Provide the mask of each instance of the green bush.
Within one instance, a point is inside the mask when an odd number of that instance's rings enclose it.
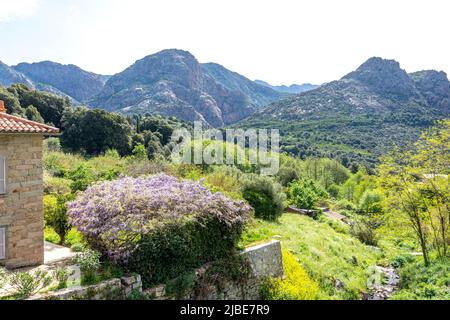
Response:
[[[290,202],[298,208],[303,209],[313,209],[316,205],[318,201],[323,199],[327,197],[328,195],[326,191],[312,180],[302,180],[293,182],[289,185],[288,194]]]
[[[191,270],[197,268],[203,264],[228,256],[234,252],[235,245],[240,238],[241,232],[241,226],[236,226],[230,227],[220,222],[214,217],[199,223],[190,219],[185,219],[175,222],[168,222],[147,235],[143,235],[137,250],[133,253],[128,266],[129,269],[142,275],[143,283],[145,287],[149,287],[154,284],[163,283],[178,276],[187,270]]]
[[[37,293],[41,290],[49,286],[52,281],[52,277],[48,275],[46,271],[39,270],[34,272],[16,272],[11,274],[9,283],[13,289],[15,297],[20,299],[24,299],[29,297]]]
[[[73,170],[70,171],[67,175],[68,178],[72,180],[70,187],[73,193],[75,193],[78,191],[83,191],[87,189],[95,180],[95,179],[94,175],[92,171],[86,164],[83,163]]]
[[[378,242],[377,236],[375,232],[375,228],[372,225],[368,220],[370,219],[360,219],[352,223],[350,230],[350,233],[361,241],[362,243],[373,246],[376,246]]]
[[[413,300],[450,300],[450,262],[449,258],[443,258],[431,262],[430,266],[426,267],[422,262],[408,262],[401,268],[400,273],[401,280],[400,283],[400,290],[391,298],[398,300],[402,299]],[[405,262],[402,260],[410,261],[411,258],[405,257],[407,259],[400,258],[399,261]]]
[[[242,179],[242,193],[243,197],[253,208],[255,212],[255,217],[267,220],[274,220],[281,216],[285,207],[284,202],[286,197],[280,184],[265,176],[253,175],[249,175]]]
[[[399,255],[394,258],[391,264],[393,268],[401,268],[405,266],[406,264],[411,263],[415,260],[414,256],[410,255],[402,254],[404,255]]]
[[[382,201],[383,199],[381,194],[375,191],[371,190],[366,190],[361,197],[358,204],[358,212],[365,215],[370,215],[382,213]]]
[[[44,196],[44,217],[46,226],[50,227],[57,233],[60,238],[59,244],[64,244],[67,235],[71,228],[68,222],[67,214],[67,210],[66,203],[74,199],[73,195],[69,193],[64,195],[48,195]]]
[[[85,285],[89,285],[97,282],[97,277],[98,279],[97,273],[100,269],[101,265],[100,259],[101,255],[99,252],[89,249],[77,254],[75,258],[75,262],[80,268],[81,274],[82,272],[81,279],[81,284]]]
[[[53,277],[56,279],[57,283],[57,289],[60,290],[66,288],[67,288],[67,283],[69,278],[74,272],[74,271],[69,269],[66,267],[59,267],[53,271]]]

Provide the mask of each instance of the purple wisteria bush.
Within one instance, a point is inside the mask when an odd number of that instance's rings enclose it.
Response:
[[[213,258],[210,249],[217,247],[222,254],[233,247],[239,238],[245,223],[250,216],[251,208],[242,201],[234,201],[219,193],[213,193],[201,183],[179,179],[163,174],[138,178],[124,177],[117,180],[95,184],[79,195],[76,200],[68,204],[68,215],[70,223],[84,235],[91,247],[102,252],[114,261],[127,265],[132,265],[137,269],[145,269],[149,276],[154,276],[156,269],[166,270],[171,267],[166,265],[155,265],[155,260],[173,261],[174,264],[190,267],[198,263],[197,260]],[[178,266],[173,266],[178,273]]]

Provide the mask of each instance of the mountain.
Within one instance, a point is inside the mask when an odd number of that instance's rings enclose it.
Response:
[[[328,156],[340,159],[345,165],[354,166],[362,163],[370,167],[377,163],[377,157],[391,148],[394,144],[402,145],[417,138],[418,134],[437,120],[450,116],[450,82],[444,72],[425,71],[409,74],[401,68],[399,62],[374,57],[368,60],[357,69],[337,81],[331,82],[313,90],[272,103],[238,124],[244,127],[262,127],[279,128],[283,135],[283,150],[302,156]]]
[[[215,127],[221,127],[238,121],[254,113],[259,106],[278,99],[282,96],[275,91],[255,83],[236,73],[232,72],[217,64],[200,64],[192,54],[184,50],[169,49],[146,57],[138,61],[122,72],[111,77],[106,83],[100,93],[88,102],[91,106],[104,108],[110,111],[117,111],[130,114],[141,113],[154,113],[176,117],[183,120],[190,121],[198,120]]]
[[[207,63],[203,64],[200,64],[205,73],[212,77],[217,82],[229,90],[234,91],[240,91],[247,95],[252,103],[258,106],[264,106],[285,96],[278,91],[250,80],[247,78],[235,72],[229,70],[219,64],[213,63]]]
[[[19,83],[25,84],[28,86],[34,89],[34,85],[32,81],[24,75],[22,73],[18,72],[12,68],[0,61],[0,85],[6,87],[12,85],[10,84]]]
[[[274,86],[264,81],[260,80],[255,80],[254,82],[261,85],[268,87],[276,91],[283,93],[293,94],[297,94],[313,90],[319,87],[318,85],[314,85],[309,83],[301,84],[302,85],[294,84],[293,84],[289,86],[284,85],[278,86]]]
[[[41,84],[42,89],[50,87],[57,89],[55,93],[61,92],[81,102],[86,101],[100,92],[105,84],[105,80],[104,76],[85,71],[74,65],[64,65],[49,61],[40,62],[31,64],[27,63],[21,63],[14,67],[13,67],[16,71],[20,72],[29,78],[35,83]],[[56,90],[48,89],[49,90],[55,91]]]

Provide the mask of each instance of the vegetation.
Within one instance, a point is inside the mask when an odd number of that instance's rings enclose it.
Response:
[[[391,155],[385,158],[384,163],[380,168],[381,184],[384,191],[389,209],[399,215],[405,215],[410,222],[409,226],[413,229],[421,248],[425,265],[430,266],[430,251],[434,252],[441,258],[448,257],[448,242],[450,238],[450,218],[448,214],[450,199],[450,182],[449,178],[450,168],[450,121],[441,121],[435,127],[424,133],[412,150],[395,152]],[[395,218],[390,214],[387,218]]]
[[[367,270],[370,266],[375,265],[384,258],[384,254],[375,248],[366,246],[345,232],[337,231],[329,224],[313,220],[308,217],[294,214],[284,214],[277,222],[257,221],[244,233],[241,245],[245,246],[269,240],[278,237],[285,249],[290,251],[305,269],[313,280],[318,284],[320,289],[318,297],[322,299],[328,298],[335,299],[360,299],[360,292],[366,292]],[[336,285],[340,283],[344,286]]]
[[[294,266],[292,274],[286,281],[270,281],[266,293],[271,299],[304,298],[358,299],[370,289],[367,284],[374,265],[391,266],[397,268],[402,277],[400,288],[394,299],[446,299],[445,285],[448,269],[443,267],[448,256],[448,208],[449,198],[448,171],[449,121],[443,121],[424,134],[416,144],[407,149],[401,149],[383,158],[379,167],[369,169],[355,165],[349,170],[335,160],[323,158],[308,158],[304,160],[281,153],[279,174],[272,178],[258,176],[259,168],[248,164],[235,166],[213,165],[175,165],[167,160],[170,134],[175,127],[184,124],[164,118],[144,116],[117,120],[128,128],[127,152],[118,152],[103,139],[97,150],[74,150],[71,155],[66,145],[53,138],[46,141],[44,159],[46,239],[71,246],[78,251],[93,249],[101,251],[101,268],[83,283],[93,283],[120,272],[121,268],[113,265],[117,262],[143,275],[146,286],[169,282],[177,296],[182,296],[183,288],[195,288],[199,282],[191,276],[194,269],[209,261],[219,261],[233,252],[240,238],[238,247],[279,237],[284,248],[284,264]],[[193,205],[201,204],[203,196],[223,199],[233,207],[242,200],[254,208],[256,218],[241,236],[245,221],[241,221],[236,229],[225,227],[219,220],[198,218],[215,209],[210,204],[197,216],[187,211]],[[349,225],[323,217],[316,220],[282,212],[288,203],[303,209],[326,207],[345,215]],[[94,216],[103,217],[89,205],[93,200],[96,207],[112,208],[111,215],[134,224],[131,233],[124,232],[117,220],[112,219],[110,224],[95,224]],[[133,212],[141,212],[148,204],[169,210],[151,216],[148,229],[134,223]],[[78,198],[75,210],[86,213],[86,220],[66,220],[65,208],[69,199]],[[157,192],[129,189],[138,181],[152,181],[162,179]],[[425,251],[423,265],[410,256],[417,250]],[[304,281],[309,286],[297,287],[289,278]],[[179,193],[162,193],[175,185]],[[115,206],[112,198],[120,200],[123,206]],[[211,273],[205,284],[216,277]],[[308,292],[300,291],[307,287],[312,289]]]
[[[298,208],[307,209],[312,209],[316,206],[318,201],[324,199],[329,195],[327,193],[322,187],[312,180],[302,180],[300,181],[295,181],[289,185],[288,192],[289,200],[292,204]]]
[[[239,239],[244,224],[249,217],[250,208],[243,203],[229,199],[218,193],[213,193],[201,184],[190,181],[179,181],[177,178],[162,174],[146,178],[125,178],[92,186],[70,204],[68,214],[70,222],[83,234],[91,247],[101,252],[114,261],[125,265],[142,275],[146,284],[167,280],[185,270],[222,257],[230,253]]]
[[[268,220],[274,220],[283,214],[284,208],[285,195],[281,186],[268,177],[256,175],[248,175],[242,182],[242,197],[255,209],[255,217]]]
[[[284,279],[269,279],[262,285],[261,292],[263,299],[268,300],[313,300],[318,297],[319,287],[316,282],[313,281],[304,269],[299,263],[294,255],[288,251],[284,250],[283,253],[283,265],[286,278]]]
[[[73,200],[73,195],[69,193],[63,195],[59,194],[53,195],[48,195],[44,196],[44,218],[46,226],[51,227],[58,235],[60,239],[58,244],[64,244],[68,232],[70,231],[71,227],[68,222],[67,215],[67,211],[66,202]]]

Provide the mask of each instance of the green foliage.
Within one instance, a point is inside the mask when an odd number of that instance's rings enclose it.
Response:
[[[289,156],[285,154],[280,154],[280,166],[279,171],[277,175],[278,180],[282,186],[288,186],[292,182],[296,180],[300,180],[303,167],[303,164],[297,159]]]
[[[87,166],[87,165],[83,163],[78,166],[78,167],[71,171],[66,175],[66,177],[73,181],[71,182],[70,186],[72,193],[76,193],[78,191],[83,191],[87,189],[95,180],[94,176],[92,172]]]
[[[391,264],[393,268],[402,268],[406,265],[415,261],[415,260],[414,256],[407,254],[401,254],[403,255],[399,255],[394,258]]]
[[[218,260],[221,258],[229,256],[234,250],[236,244],[240,237],[241,233],[240,228],[233,227],[231,229],[213,218],[204,221],[200,224],[188,219],[176,222],[167,221],[163,226],[156,229],[147,235],[142,236],[139,247],[130,259],[128,268],[133,271],[142,275],[144,287],[147,287],[173,279],[189,270],[195,269],[208,262]]]
[[[327,197],[328,195],[326,191],[316,183],[312,180],[299,180],[301,181],[296,181],[290,184],[288,190],[288,198],[290,202],[298,208],[305,209],[313,209],[316,205],[318,201]]]
[[[99,280],[97,273],[100,269],[101,265],[100,259],[101,255],[99,252],[92,250],[89,249],[77,254],[74,260],[75,263],[79,266],[82,273],[81,282],[84,285],[89,285],[95,283]]]
[[[6,90],[11,94],[7,96],[6,104],[9,112],[24,116],[24,115],[32,117],[32,120],[40,120],[42,117],[44,122],[61,128],[61,119],[64,111],[71,108],[71,104],[70,100],[50,93],[29,89],[25,84],[14,84]],[[29,106],[34,106],[33,108],[29,109]],[[14,95],[14,99],[10,98]]]
[[[448,214],[450,203],[450,181],[448,177],[450,164],[448,155],[450,151],[450,120],[437,123],[435,127],[424,133],[416,144],[412,145],[406,150],[395,150],[390,155],[383,158],[383,164],[379,166],[380,178],[380,185],[386,199],[386,207],[395,214],[386,215],[386,222],[394,226],[399,224],[392,223],[392,220],[399,220],[405,217],[409,222],[409,227],[414,233],[422,251],[425,265],[430,265],[430,251],[436,252],[439,257],[443,258],[449,256],[448,241],[450,234],[450,218]]]
[[[284,212],[284,202],[286,197],[282,189],[281,185],[274,181],[268,177],[257,175],[247,175],[241,181],[243,198],[254,208],[256,217],[268,220],[275,220]]]
[[[382,203],[383,199],[382,195],[378,192],[370,190],[366,190],[359,201],[358,207],[358,211],[363,214],[367,216],[369,216],[382,213],[383,209]]]
[[[46,271],[38,270],[34,272],[16,272],[11,274],[9,278],[9,283],[11,286],[15,296],[19,299],[24,299],[29,297],[37,293],[41,290],[47,287],[51,284],[52,280],[51,275],[50,277]]]
[[[283,250],[283,263],[286,279],[267,279],[263,284],[261,288],[261,293],[264,300],[314,300],[318,298],[319,288],[318,284],[313,280],[310,277],[303,267],[300,264],[294,255],[287,250]]]
[[[138,144],[133,148],[132,152],[132,156],[136,159],[143,160],[143,159],[147,159],[147,152],[145,146],[142,144]]]
[[[352,223],[350,231],[352,235],[359,239],[363,243],[368,245],[375,246],[379,243],[375,231],[376,227],[373,225],[373,221],[369,218],[363,217],[356,220]]]
[[[57,152],[61,151],[61,148],[60,139],[55,137],[52,137],[45,139],[43,144],[43,148],[45,152]]]
[[[450,262],[448,258],[433,261],[428,268],[422,263],[406,263],[403,267],[400,272],[401,279],[400,284],[400,290],[391,298],[397,300],[431,300],[450,300]]]
[[[66,236],[70,229],[71,228],[68,222],[67,215],[67,210],[66,203],[74,199],[74,195],[70,194],[58,195],[48,195],[44,196],[44,216],[45,224],[53,229],[57,233],[60,238],[59,244],[64,244],[65,242]]]
[[[8,280],[6,271],[1,267],[0,268],[0,289],[2,289],[6,284]]]
[[[11,114],[19,116],[24,116],[24,110],[21,106],[18,97],[16,96],[5,88],[0,86],[0,100],[3,100],[8,113]]]
[[[66,267],[57,267],[53,272],[53,276],[56,281],[57,281],[57,290],[61,290],[62,289],[67,288],[67,283],[70,276],[73,275],[74,271],[69,269]]]
[[[277,237],[282,241],[284,248],[290,251],[302,265],[314,281],[318,283],[320,290],[318,299],[333,299],[360,298],[355,293],[367,291],[367,269],[378,262],[384,256],[381,251],[363,244],[350,235],[336,231],[328,224],[313,220],[308,217],[286,213],[276,222],[258,220],[244,232],[243,239],[240,245],[245,246],[263,242]],[[336,288],[335,284],[338,279],[345,285],[343,289]]]
[[[62,119],[64,130],[61,139],[61,143],[64,149],[69,151],[76,152],[83,151],[90,155],[97,155],[103,153],[109,149],[115,149],[122,155],[126,155],[130,153],[131,149],[132,126],[124,116],[114,113],[110,113],[104,110],[79,107],[72,110],[67,110],[64,114]]]
[[[74,252],[78,253],[84,251],[86,249],[84,245],[81,243],[75,243],[71,246],[71,250]]]
[[[45,123],[44,119],[42,117],[37,109],[32,105],[29,105],[25,110],[25,115],[27,119],[33,121],[43,123]]]
[[[170,280],[166,283],[166,295],[174,298],[178,300],[186,299],[188,294],[194,289],[197,281],[196,276],[194,272],[186,272],[179,276],[174,279]]]

